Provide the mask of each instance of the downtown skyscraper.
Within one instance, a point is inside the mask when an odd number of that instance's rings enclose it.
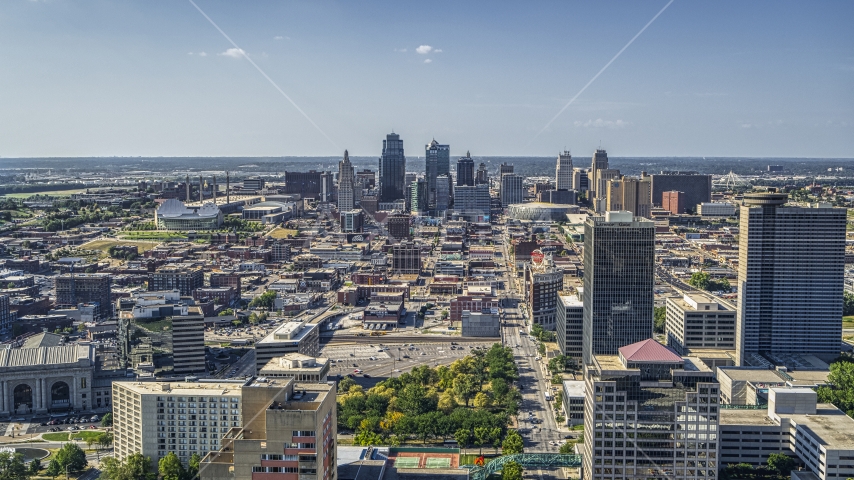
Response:
[[[573,179],[573,171],[572,158],[569,151],[565,151],[558,155],[556,169],[556,190],[574,190]]]
[[[651,338],[653,333],[655,228],[653,222],[624,211],[616,212],[609,211],[603,216],[588,217],[585,223],[583,295],[584,313],[582,354],[584,365],[590,364],[595,355],[616,355],[620,347]]]
[[[457,173],[456,186],[475,186],[474,163],[470,155],[470,152],[467,151],[466,156],[458,159],[457,166]]]
[[[437,180],[440,175],[450,175],[450,152],[449,145],[441,145],[434,138],[429,145],[425,145],[426,173],[425,177],[427,184],[427,203],[430,210],[435,210],[437,203],[448,205],[449,199],[445,198],[444,201],[437,202]]]
[[[353,166],[349,159],[348,152],[349,151],[345,150],[344,157],[339,163],[338,186],[338,211],[341,212],[353,210],[355,207],[355,176]]]
[[[398,134],[390,133],[383,142],[383,149],[381,158],[379,160],[380,202],[391,202],[402,199],[405,199],[408,193],[405,183],[406,161],[404,151],[403,142]]]
[[[746,193],[740,211],[737,320],[736,325],[736,359],[738,365],[750,365],[756,354],[792,354],[815,355],[827,361],[839,356],[841,343],[842,292],[844,288],[846,209],[832,208],[830,204],[817,204],[814,208],[785,206],[788,194],[772,192],[763,193]]]

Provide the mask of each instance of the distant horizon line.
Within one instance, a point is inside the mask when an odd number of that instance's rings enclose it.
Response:
[[[199,156],[186,155],[182,156],[43,156],[21,157],[6,157],[0,156],[0,161],[4,160],[73,159],[172,159],[176,158],[195,159],[260,159],[283,158],[343,158],[343,155],[316,155],[310,156],[306,155],[260,156]],[[710,158],[723,159],[763,160],[767,159],[784,160],[854,160],[854,157],[802,157],[794,156],[786,157],[764,156],[730,156],[708,155],[678,155],[656,156],[639,155],[617,156],[609,155],[609,159],[670,159],[674,158],[691,159],[706,159]],[[552,156],[538,155],[472,155],[472,158],[552,158]],[[379,156],[369,155],[356,155],[350,154],[349,158],[380,158]],[[427,157],[413,156],[407,156],[407,158],[423,159]],[[588,158],[585,156],[579,156],[573,158]]]

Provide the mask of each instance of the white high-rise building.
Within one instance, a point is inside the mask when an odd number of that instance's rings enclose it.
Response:
[[[558,155],[556,169],[556,190],[570,190],[574,189],[573,180],[573,171],[572,158],[569,151],[565,151]]]
[[[345,149],[344,159],[339,162],[338,187],[338,208],[339,212],[349,211],[354,209],[355,203],[355,176],[354,169],[348,155],[348,151]]]

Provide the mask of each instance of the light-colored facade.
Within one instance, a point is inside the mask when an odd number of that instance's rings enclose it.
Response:
[[[502,174],[500,180],[500,189],[499,193],[502,207],[506,207],[512,204],[520,204],[524,199],[523,176],[516,174],[511,173],[507,174]]]
[[[0,415],[9,416],[37,413],[63,412],[71,410],[90,410],[93,405],[92,383],[95,366],[95,349],[88,345],[60,345],[50,339],[58,336],[51,334],[41,334],[26,340],[30,342],[19,347],[0,349]],[[37,346],[42,344],[55,346]]]
[[[510,205],[508,210],[507,217],[519,220],[524,220],[554,222],[567,221],[567,214],[573,214],[579,212],[579,207],[575,205],[542,203],[540,202],[530,202]]]
[[[155,470],[158,460],[173,451],[185,464],[194,453],[204,457],[208,452],[219,450],[222,438],[229,429],[243,425],[241,392],[244,387],[244,381],[217,380],[216,382],[112,382],[114,445],[116,458],[123,459],[136,452],[151,458]]]
[[[718,461],[718,385],[712,372],[701,363],[696,364],[649,338],[648,340],[619,348],[619,355],[596,355],[585,369],[585,395],[583,461],[582,477],[586,480],[601,479],[716,479],[720,465]]]
[[[219,207],[212,203],[206,203],[198,207],[190,208],[186,207],[184,203],[176,199],[169,199],[162,203],[155,212],[155,223],[158,229],[172,231],[207,230],[217,229],[223,224],[223,214]]]
[[[565,151],[560,153],[557,159],[555,184],[557,190],[575,190],[573,182],[573,170],[572,157],[569,151]]]
[[[666,329],[667,345],[683,355],[696,348],[712,348],[728,350],[735,350],[736,313],[734,309],[728,308],[709,295],[692,293],[686,294],[682,297],[669,297],[666,301]]]
[[[345,150],[344,157],[339,163],[338,184],[338,208],[339,212],[350,211],[354,209],[356,204],[355,199],[355,178],[353,166],[349,159],[348,152],[349,151]]]
[[[286,354],[294,352],[313,357],[317,357],[319,353],[319,328],[317,324],[309,323],[302,321],[290,321],[281,325],[265,337],[256,343],[255,347],[256,353],[256,367],[258,371],[269,363],[274,357],[280,357]]]
[[[464,337],[500,337],[500,320],[497,309],[490,312],[471,312],[465,309],[462,313],[461,324],[461,335]]]
[[[585,392],[585,382],[580,380],[565,380],[562,385],[563,395],[563,407],[567,426],[583,425],[584,414]]]
[[[206,456],[200,466],[200,480],[337,480],[336,444],[337,428],[336,403],[336,388],[334,383],[295,383],[293,379],[259,379],[243,387],[243,417],[245,421],[240,428],[234,428],[229,431],[221,449]]]
[[[559,302],[557,310],[557,342],[562,354],[571,357],[580,362],[582,358],[583,342],[583,325],[584,321],[583,298],[580,293],[576,295],[559,295]]]
[[[792,480],[843,480],[854,477],[854,420],[832,405],[817,403],[816,393],[810,389],[770,388],[768,409],[721,409],[720,430],[720,465],[747,463],[757,466],[765,464],[770,453],[785,453],[797,459],[805,468],[792,471]]]
[[[739,365],[750,363],[748,356],[762,353],[811,354],[828,361],[839,355],[841,343],[842,292],[844,288],[846,209],[821,205],[815,208],[786,207],[787,194],[771,193],[746,193],[740,213],[737,325],[737,361]]]
[[[731,217],[735,216],[737,209],[735,205],[727,202],[704,202],[697,205],[697,214],[704,217]]]
[[[275,357],[259,370],[258,376],[265,378],[292,378],[299,382],[326,382],[330,368],[330,362],[328,358],[323,358],[313,357],[296,353],[289,353],[279,357]]]
[[[619,347],[651,337],[653,328],[654,286],[654,222],[634,215],[630,212],[607,212],[604,216],[587,217],[584,228],[584,276],[583,280],[584,328],[583,363],[589,363],[594,355],[615,355]]]
[[[607,209],[610,211],[630,211],[636,216],[650,218],[652,206],[651,201],[651,182],[649,177],[635,178],[625,176],[621,178],[611,180],[607,185]]]

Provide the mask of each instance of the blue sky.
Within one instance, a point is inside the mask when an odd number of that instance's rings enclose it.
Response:
[[[3,0],[0,19],[0,156],[237,156],[338,155],[346,148],[354,155],[380,155],[382,138],[393,129],[403,137],[408,155],[423,155],[423,146],[433,138],[451,145],[453,155],[552,155],[565,147],[586,158],[600,144],[614,156],[761,156],[854,157],[854,2],[707,1],[677,0],[541,135],[536,134],[668,2],[664,1],[590,2],[345,2],[315,1],[295,2],[194,0],[331,139],[324,137],[240,54],[188,1]]]

